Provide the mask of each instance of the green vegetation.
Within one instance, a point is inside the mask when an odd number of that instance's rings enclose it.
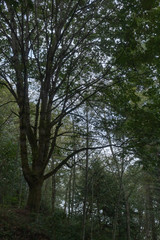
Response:
[[[160,236],[160,196],[159,192],[160,184],[160,90],[160,31],[159,27],[160,19],[160,10],[159,1],[115,0],[58,0],[54,1],[48,0],[1,0],[0,5],[0,239],[5,240],[37,240],[158,240]]]

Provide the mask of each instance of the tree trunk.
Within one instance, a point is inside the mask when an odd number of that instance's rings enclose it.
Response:
[[[72,169],[71,169],[69,178],[68,189],[68,217],[72,216],[71,215],[71,193],[72,189],[71,189],[72,175]]]
[[[157,234],[155,222],[155,218],[153,204],[153,199],[152,194],[153,193],[149,192],[149,200],[150,214],[151,229],[152,231],[152,240],[157,240]]]
[[[52,183],[52,194],[51,198],[52,208],[52,212],[54,215],[55,208],[56,194],[56,175],[55,173],[52,177],[52,181],[51,179]],[[52,158],[52,169],[56,168],[55,167],[55,162]]]
[[[86,158],[85,175],[85,181],[84,192],[83,209],[83,215],[82,232],[82,240],[85,240],[86,232],[86,224],[87,212],[86,210],[87,206],[88,190],[88,172],[89,158],[89,154],[88,150],[89,146],[89,121],[88,106],[86,106],[86,132],[87,136],[86,141]]]
[[[145,198],[146,202],[146,217],[145,221],[146,220],[145,224],[146,230],[145,229],[146,235],[146,239],[158,240],[157,239],[156,228],[155,224],[155,220],[153,204],[152,193],[150,183],[147,182],[145,186],[146,194]]]
[[[19,209],[21,207],[22,199],[22,190],[23,180],[23,176],[21,172],[20,188],[19,193],[18,199],[19,197],[18,204]]]
[[[55,173],[52,177],[52,213],[54,213],[55,209],[56,194],[56,178]]]
[[[73,169],[72,167],[73,171],[73,175],[72,186],[72,197],[71,210],[71,214],[73,215],[75,211],[74,205],[75,203],[75,194],[76,178],[76,159],[74,155],[73,158]],[[75,128],[75,120],[73,117],[73,135],[74,133],[73,138],[73,148],[75,152],[76,150],[76,143]]]
[[[75,214],[74,213],[74,209],[75,195],[75,188],[76,174],[75,158],[75,157],[74,155],[73,162],[73,170],[72,168],[73,172],[72,176],[73,174],[72,185],[72,195],[71,210],[71,215]]]
[[[130,210],[129,206],[128,197],[127,198],[125,194],[125,201],[126,215],[126,219],[127,233],[127,240],[131,240],[130,224]]]
[[[94,217],[93,210],[93,203],[94,191],[94,187],[93,174],[92,177],[92,185],[91,194],[92,192],[91,199],[91,230],[90,239],[93,240],[93,215]]]
[[[40,208],[41,198],[41,193],[42,189],[43,181],[37,181],[39,182],[30,183],[29,186],[29,192],[28,197],[27,204],[26,208],[31,211],[34,212],[38,212]]]
[[[66,190],[65,195],[65,199],[64,208],[64,212],[67,216],[67,207],[68,193],[68,184]]]

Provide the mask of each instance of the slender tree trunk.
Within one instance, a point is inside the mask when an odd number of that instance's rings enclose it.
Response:
[[[65,199],[64,208],[64,212],[67,216],[67,206],[68,192],[68,183],[67,186],[65,194]]]
[[[91,201],[91,232],[90,236],[91,240],[93,240],[93,204],[94,190],[94,180],[92,175],[92,190],[91,188],[92,193],[91,198],[92,196]]]
[[[130,225],[130,210],[129,206],[128,197],[126,195],[125,190],[123,185],[124,196],[125,202],[126,215],[126,219],[127,233],[127,240],[131,240]]]
[[[72,197],[71,210],[71,214],[73,214],[75,209],[74,208],[75,198],[75,194],[76,178],[76,159],[74,155],[73,157],[73,165],[72,172],[73,170],[72,176],[73,174],[72,185]],[[73,138],[73,148],[75,152],[76,149],[76,144],[75,129],[75,120],[73,117],[73,135],[74,133]]]
[[[55,206],[56,194],[56,176],[55,173],[52,177],[52,195],[51,199],[52,207],[52,212],[53,214],[55,210]],[[54,169],[54,160],[52,160],[52,169]]]
[[[55,173],[52,177],[52,213],[54,213],[55,209],[56,194],[56,176]]]
[[[146,211],[145,218],[145,227],[146,239],[148,240],[152,239],[153,240],[157,240],[157,236],[155,224],[155,218],[154,214],[153,203],[151,187],[149,181],[149,179],[146,179],[147,183],[146,181],[145,188],[146,194],[145,199],[145,203],[146,207],[145,205],[146,210],[144,211]]]
[[[138,223],[139,227],[138,225],[139,232],[138,230],[139,234],[139,239],[141,237],[142,239],[142,235],[143,229],[142,231],[143,227],[142,229],[143,225],[143,211],[140,207],[140,209],[138,209]]]
[[[117,226],[118,219],[119,215],[120,199],[120,192],[118,198],[115,208],[115,213],[113,221],[113,227],[112,240],[116,240]]]
[[[152,194],[150,191],[149,197],[149,201],[150,215],[151,228],[152,232],[152,240],[157,240],[157,233],[155,223],[155,217],[154,213],[153,202]]]
[[[22,192],[23,180],[23,176],[21,172],[21,176],[19,177],[21,177],[20,182],[20,187],[19,194],[18,207],[20,208],[21,207],[22,199]]]
[[[112,146],[112,141],[109,130],[107,128],[106,130],[108,137],[108,141],[110,145],[110,148],[113,159],[115,164],[117,168],[119,181],[119,190],[116,203],[115,204],[115,213],[113,221],[113,227],[112,236],[112,240],[116,240],[117,228],[119,213],[120,203],[122,191],[123,174],[123,159],[122,161],[121,168],[120,168],[116,155]]]
[[[85,184],[84,193],[83,210],[83,215],[82,232],[82,240],[85,240],[86,230],[86,208],[88,193],[88,173],[89,157],[88,151],[89,145],[89,119],[88,112],[88,108],[86,105],[86,136],[87,134],[86,141],[86,158],[85,175]]]
[[[145,187],[145,221],[144,230],[145,238],[146,240],[150,240],[151,238],[151,231],[150,226],[151,228],[150,224],[149,213],[148,198],[148,188],[146,184]]]
[[[68,215],[70,218],[71,214],[71,205],[72,201],[71,203],[71,199],[72,195],[71,197],[72,188],[71,190],[72,186],[71,187],[72,183],[72,168],[71,170],[69,179],[68,188]]]
[[[72,194],[71,209],[71,216],[74,212],[74,208],[75,194],[75,186],[76,172],[75,160],[75,156],[74,155],[73,162],[73,167],[72,172],[73,170],[72,175],[73,175],[72,179],[73,177],[72,182]]]

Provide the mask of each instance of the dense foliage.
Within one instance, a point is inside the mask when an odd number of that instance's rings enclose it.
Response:
[[[160,149],[159,140],[160,130],[160,102],[159,98],[160,88],[159,53],[160,33],[159,27],[160,17],[160,10],[159,1],[93,0],[64,1],[60,0],[53,1],[29,0],[2,0],[0,4],[0,167],[0,239],[7,239],[102,240],[147,240],[158,240],[160,235],[159,193],[160,181]]]

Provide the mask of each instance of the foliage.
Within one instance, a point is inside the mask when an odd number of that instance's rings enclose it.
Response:
[[[0,231],[0,239],[45,239],[62,240],[69,239],[78,240],[82,239],[82,231],[85,223],[85,238],[93,240],[104,240],[117,239],[121,240],[158,239],[160,230],[159,225],[160,218],[159,211],[159,182],[160,162],[159,157],[160,113],[159,86],[160,72],[159,52],[160,34],[159,30],[160,12],[159,1],[129,0],[106,1],[102,0],[96,1],[39,1],[3,0],[0,4],[0,94],[0,194]],[[25,203],[28,190],[29,194],[27,205],[28,209],[41,212],[37,214],[20,209]],[[2,209],[11,205],[19,208],[13,209]],[[84,204],[86,209],[86,221],[84,224]]]

